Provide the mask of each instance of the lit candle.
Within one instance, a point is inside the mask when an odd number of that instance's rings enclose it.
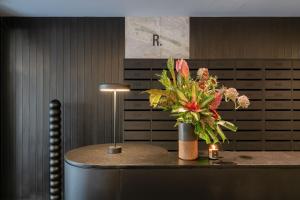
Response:
[[[214,144],[213,144],[209,146],[209,159],[217,160],[218,158],[218,147]]]

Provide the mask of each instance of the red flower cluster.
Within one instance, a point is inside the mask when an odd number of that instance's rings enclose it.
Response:
[[[201,111],[200,107],[197,102],[193,101],[189,102],[188,102],[183,106],[190,111],[195,112],[200,112]]]

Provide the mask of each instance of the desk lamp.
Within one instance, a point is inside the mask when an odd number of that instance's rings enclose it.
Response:
[[[114,154],[121,153],[122,151],[122,147],[116,145],[116,100],[117,92],[126,92],[130,91],[130,86],[125,84],[111,83],[104,83],[99,85],[99,90],[102,92],[113,92],[113,130],[114,140],[114,144],[113,146],[109,146],[108,151],[109,154]]]

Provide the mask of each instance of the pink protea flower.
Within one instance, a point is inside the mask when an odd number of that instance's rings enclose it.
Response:
[[[197,72],[197,78],[198,76],[199,80],[204,81],[208,80],[209,77],[209,73],[207,68],[199,68]]]
[[[179,73],[182,67],[183,61],[185,60],[181,59],[178,59],[176,62],[176,71]]]
[[[189,74],[189,68],[187,62],[183,59],[179,59],[181,60],[177,60],[176,63],[176,71],[182,76],[186,79],[188,78]]]
[[[187,64],[185,61],[186,64],[183,65],[181,70],[181,74],[186,80],[188,78],[189,74],[189,68]]]
[[[227,88],[229,89],[225,90],[225,93],[224,93],[226,101],[228,99],[233,101],[237,101],[236,100],[239,94],[235,88]]]
[[[248,108],[250,104],[250,102],[247,96],[243,95],[237,98],[239,99],[237,100],[240,107],[244,108]]]

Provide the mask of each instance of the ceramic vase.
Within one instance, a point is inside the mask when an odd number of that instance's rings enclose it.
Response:
[[[185,160],[194,160],[198,158],[198,138],[195,134],[193,125],[184,123],[180,123],[178,127],[178,136],[179,134],[178,143],[178,155],[180,159]]]

